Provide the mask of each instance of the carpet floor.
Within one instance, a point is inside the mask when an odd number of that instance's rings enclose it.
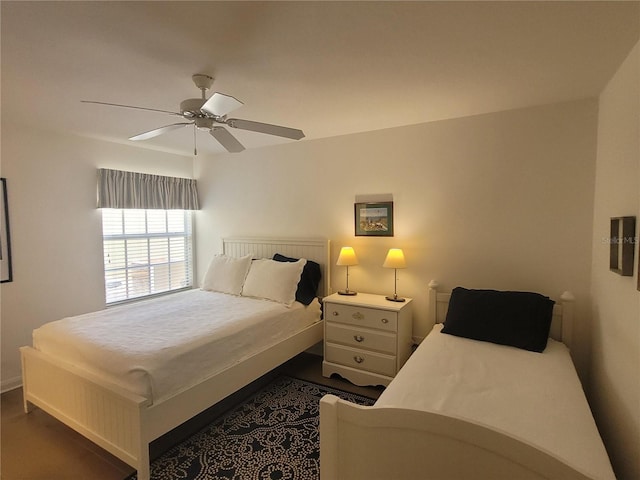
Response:
[[[151,476],[153,480],[213,480],[224,479],[247,480],[319,480],[319,400],[323,395],[330,393],[352,402],[364,405],[372,405],[374,400],[325,386],[289,377],[283,376],[276,379],[255,394],[203,429],[169,450],[151,464]],[[135,474],[126,480],[133,480],[137,478]]]

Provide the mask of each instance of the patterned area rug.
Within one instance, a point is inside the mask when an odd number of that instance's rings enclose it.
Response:
[[[319,400],[324,395],[330,393],[352,402],[364,405],[372,405],[374,400],[320,385],[288,377],[279,377],[250,398],[199,432],[168,451],[151,464],[151,476],[153,480],[212,480],[225,479],[248,480],[315,480],[319,478]],[[137,479],[135,474],[128,479]]]

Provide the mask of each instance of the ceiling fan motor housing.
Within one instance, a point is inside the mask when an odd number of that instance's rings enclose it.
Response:
[[[192,98],[184,100],[180,104],[180,113],[184,116],[188,118],[192,118],[203,115],[200,110],[202,106],[207,100],[200,98]]]

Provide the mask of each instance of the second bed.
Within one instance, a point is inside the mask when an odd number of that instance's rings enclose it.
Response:
[[[612,468],[571,359],[567,345],[548,337],[549,323],[537,335],[509,309],[489,308],[486,316],[479,313],[488,304],[487,297],[512,300],[517,292],[474,291],[457,288],[455,297],[437,292],[433,283],[429,293],[431,318],[437,323],[372,407],[358,406],[327,394],[321,401],[321,478],[329,480],[420,479],[554,479],[558,480],[615,479]],[[548,313],[553,308],[552,335],[570,345],[572,298],[570,294],[563,295],[561,304],[552,307],[553,302],[536,294],[524,293],[525,297],[544,303]],[[537,317],[536,305],[525,304],[518,308],[521,317]],[[509,342],[505,342],[505,332],[509,330]],[[499,323],[508,328],[493,329]],[[455,316],[449,314],[455,303]]]

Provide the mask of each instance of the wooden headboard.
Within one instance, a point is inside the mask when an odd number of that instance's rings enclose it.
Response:
[[[573,307],[574,297],[570,292],[566,291],[560,297],[560,301],[554,305],[552,321],[550,332],[550,337],[554,339],[562,342],[571,349],[573,316]],[[428,312],[428,318],[433,324],[438,323],[442,323],[445,321],[451,293],[444,293],[436,291],[439,285],[436,281],[432,280],[429,284],[429,291],[428,295],[429,301]]]
[[[224,254],[236,257],[253,254],[254,258],[272,258],[274,254],[279,253],[288,257],[301,258],[314,261],[320,265],[322,276],[322,281],[317,294],[320,298],[330,293],[330,240],[321,238],[298,238],[256,237],[228,237],[222,239],[223,245],[222,250]]]

